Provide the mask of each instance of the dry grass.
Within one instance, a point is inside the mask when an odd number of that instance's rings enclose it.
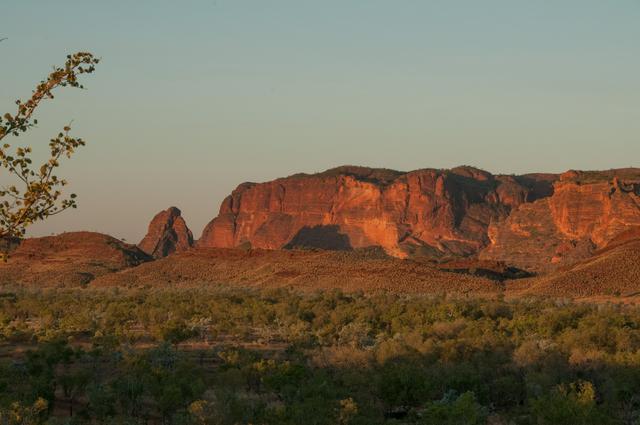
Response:
[[[122,242],[110,236],[91,232],[69,232],[57,236],[27,239],[15,250],[11,254],[8,263],[0,263],[0,284],[36,285],[41,286],[75,286],[84,285],[97,277],[140,264],[151,259],[136,247]]]
[[[640,240],[635,239],[597,252],[593,257],[557,271],[534,278],[510,282],[507,286],[507,292],[514,296],[535,294],[540,295],[567,297],[607,297],[607,301],[622,297],[634,297],[640,294]]]
[[[419,292],[486,293],[499,293],[502,288],[500,284],[485,278],[442,271],[433,266],[405,260],[364,255],[357,252],[315,251],[278,251],[256,250],[245,251],[234,249],[200,248],[95,279],[91,286],[154,286],[166,284],[183,285],[196,285],[222,283],[240,284],[246,286],[293,287],[301,289],[330,289],[339,288],[345,291],[369,290],[382,290],[413,293]]]

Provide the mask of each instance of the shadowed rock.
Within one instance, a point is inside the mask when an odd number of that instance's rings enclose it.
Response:
[[[352,249],[349,238],[346,234],[340,233],[338,225],[331,225],[323,226],[319,225],[310,227],[306,226],[299,230],[297,234],[293,238],[285,247],[285,249],[306,248],[314,248],[330,250],[348,250]]]

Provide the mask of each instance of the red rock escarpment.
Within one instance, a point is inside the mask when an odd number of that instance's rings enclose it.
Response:
[[[621,169],[602,172],[586,172],[570,171],[562,175],[559,181],[555,183],[552,196],[519,206],[506,219],[494,222],[489,226],[488,233],[491,243],[480,255],[481,259],[504,261],[510,264],[532,270],[543,270],[589,257],[595,250],[605,246],[620,234],[640,224],[640,169]]]
[[[506,176],[494,176],[487,172],[470,167],[460,167],[450,170],[425,169],[406,173],[389,170],[358,167],[341,167],[312,175],[301,174],[264,183],[243,183],[222,202],[219,215],[207,225],[198,243],[202,247],[234,247],[247,243],[256,248],[276,249],[288,247],[305,246],[334,249],[346,249],[380,245],[391,255],[402,257],[422,252],[445,254],[467,255],[476,253],[489,243],[488,230],[490,223],[506,218],[512,209],[550,194],[554,175]]]
[[[148,231],[146,235],[138,245],[140,249],[155,258],[162,258],[172,253],[184,251],[193,246],[194,242],[192,233],[187,226],[181,215],[181,211],[175,207],[171,207],[166,210],[162,211],[155,216],[149,225]]]

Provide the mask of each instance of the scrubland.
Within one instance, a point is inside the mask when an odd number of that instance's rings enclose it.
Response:
[[[25,424],[493,424],[637,424],[640,419],[640,308],[628,305],[573,303],[562,299],[534,298],[503,299],[460,295],[444,296],[382,292],[300,291],[278,288],[262,289],[219,286],[204,288],[68,289],[46,290],[4,288],[0,303],[0,423]]]

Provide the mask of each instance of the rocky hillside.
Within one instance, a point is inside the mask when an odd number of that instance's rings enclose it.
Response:
[[[517,207],[507,218],[492,222],[488,230],[490,245],[480,253],[480,258],[503,261],[522,268],[541,271],[552,269],[587,258],[596,251],[605,247],[619,235],[640,225],[640,169],[623,169],[601,172],[580,172],[572,171],[562,174],[559,180],[554,183],[552,195]]]
[[[125,243],[108,235],[90,232],[70,232],[54,236],[26,239],[11,253],[8,262],[0,262],[0,285],[31,285],[60,287],[86,285],[97,277],[135,266],[153,259],[136,247]]]
[[[605,248],[597,250],[589,257],[570,265],[561,267],[546,274],[540,275],[532,279],[525,279],[513,282],[509,285],[512,295],[527,295],[531,294],[556,296],[591,297],[611,296],[620,297],[636,297],[640,296],[640,242],[640,232],[637,227],[634,231],[625,233],[635,233],[633,238],[617,238]]]
[[[473,255],[489,244],[488,229],[491,224],[506,219],[512,210],[527,202],[532,202],[551,194],[554,175],[498,176],[470,167],[461,167],[448,170],[426,169],[405,173],[389,170],[358,167],[341,167],[312,175],[296,175],[260,184],[242,183],[221,205],[219,215],[210,222],[199,241],[201,247],[234,247],[244,245],[256,248],[274,249],[300,247],[310,247],[332,249],[348,249],[375,246],[383,247],[387,253],[400,258],[422,254],[435,255]]]
[[[232,284],[251,287],[291,287],[302,290],[339,289],[346,291],[385,291],[406,293],[497,294],[502,290],[503,284],[485,277],[444,271],[432,265],[389,257],[374,250],[359,250],[344,252],[321,250],[249,250],[214,248],[200,248],[177,254],[129,269],[102,276],[90,284],[96,287],[148,287],[183,286],[200,287],[222,284]]]

